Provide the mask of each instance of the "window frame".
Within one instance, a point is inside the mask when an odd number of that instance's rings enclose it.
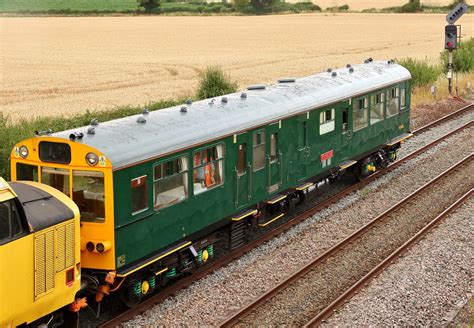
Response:
[[[370,95],[363,95],[363,96],[356,98],[352,103],[352,124],[353,132],[359,131],[363,129],[368,127],[370,122]],[[356,116],[355,114],[360,111],[362,112],[365,111],[365,125],[356,128]],[[356,103],[358,107],[361,103],[363,107],[355,109],[355,108]]]
[[[252,132],[252,172],[257,172],[262,170],[265,169],[266,165],[266,160],[265,162],[266,154],[266,130],[265,128],[261,128]],[[263,165],[257,168],[256,169],[255,162],[255,152],[257,148],[259,149],[263,149],[263,162],[262,160]],[[261,143],[257,144],[254,143],[254,136],[258,134],[256,133],[263,133],[260,135],[261,139]]]
[[[385,101],[386,95],[384,90],[378,90],[371,94],[370,93],[369,102],[369,125],[371,126],[381,122],[385,120],[386,119],[385,108]],[[382,118],[377,121],[372,123],[371,119],[371,115],[373,111],[372,109],[375,109],[375,111],[379,111],[378,105],[381,104],[382,106],[381,110]],[[373,104],[372,100],[374,100]]]
[[[328,109],[324,109],[319,112],[319,135],[322,135],[335,131],[335,127],[336,113],[335,107],[332,107]],[[327,115],[325,114],[330,111],[331,119],[327,119]],[[324,131],[323,132],[323,128],[329,127],[330,128]],[[324,118],[324,123],[323,120],[323,116]]]
[[[189,187],[189,174],[190,170],[189,153],[184,153],[179,155],[178,155],[165,159],[163,159],[153,164],[152,168],[153,172],[152,178],[153,182],[153,207],[156,213],[164,209],[180,203],[189,199],[190,192]],[[175,203],[170,204],[161,206],[158,207],[156,203],[157,194],[156,193],[156,183],[161,180],[172,178],[176,176],[181,176],[185,174],[186,175],[187,191],[184,198],[180,200]],[[184,158],[188,166],[187,170],[179,171],[179,165],[178,168],[178,172],[171,175],[167,175],[166,177],[163,177],[163,164],[173,161],[178,160],[182,160],[180,159]],[[161,172],[161,177],[157,179],[155,177],[155,168],[162,165]]]
[[[218,142],[213,144],[195,149],[193,150],[191,159],[192,161],[192,180],[191,178],[192,184],[192,195],[197,196],[211,190],[224,185],[225,181],[225,165],[226,151],[225,142]],[[219,165],[219,162],[222,162],[222,171],[220,177],[222,181],[218,184],[214,184],[211,188],[207,188],[200,192],[196,193],[196,189],[194,187],[195,182],[194,181],[194,174],[195,170],[203,167],[210,164]],[[207,150],[215,147],[217,152],[218,146],[222,146],[222,151],[223,153],[221,158],[202,163],[195,167],[194,160],[196,154],[202,152],[203,150]]]
[[[146,174],[131,179],[130,181],[131,199],[131,204],[132,216],[142,213],[146,211],[150,208],[149,203],[148,186],[148,175]],[[133,181],[138,180],[144,178],[145,190],[144,195],[145,193],[146,198],[145,202],[146,206],[147,207],[134,211],[133,204],[133,189],[134,191]]]
[[[3,245],[9,243],[25,236],[29,233],[25,228],[24,223],[24,214],[23,209],[19,203],[17,199],[13,198],[7,200],[1,203],[9,203],[9,215],[10,215],[8,224],[9,232],[9,236],[6,237],[0,240],[0,245]],[[12,236],[12,218],[13,206],[16,210],[16,217],[19,228],[19,232]]]

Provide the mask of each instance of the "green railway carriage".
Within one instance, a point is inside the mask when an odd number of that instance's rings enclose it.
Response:
[[[151,289],[173,277],[196,268],[223,247],[236,247],[245,242],[245,229],[268,227],[311,194],[317,193],[318,186],[352,168],[364,176],[394,160],[399,144],[409,136],[411,76],[405,68],[393,62],[375,62],[368,60],[363,64],[330,71],[299,79],[281,79],[277,85],[251,87],[246,91],[143,114],[40,137],[18,144],[12,154],[12,176],[18,179],[35,179],[47,183],[43,170],[71,170],[67,176],[69,193],[83,211],[82,234],[83,268],[105,273],[98,278],[105,285],[106,273],[114,272],[124,283],[130,300],[137,300]],[[93,192],[74,179],[79,175],[90,182],[101,183],[99,191]],[[19,149],[24,145],[40,150],[37,157],[23,158]],[[84,164],[84,154],[89,161],[87,173],[75,174]],[[51,156],[41,156],[41,143],[46,150]],[[119,282],[108,280],[112,287]]]

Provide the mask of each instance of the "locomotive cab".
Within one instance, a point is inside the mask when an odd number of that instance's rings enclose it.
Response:
[[[0,177],[0,327],[16,326],[24,324],[61,323],[64,319],[64,313],[69,311],[68,306],[76,303],[76,294],[80,288],[80,260],[78,244],[79,240],[79,213],[77,207],[66,197],[52,188],[35,183],[7,183]]]

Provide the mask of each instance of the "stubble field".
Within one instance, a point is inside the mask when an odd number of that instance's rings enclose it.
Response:
[[[1,62],[0,111],[9,116],[13,122],[23,117],[64,115],[128,105],[142,105],[154,101],[192,95],[196,89],[199,73],[209,65],[219,64],[243,88],[251,84],[266,82],[270,83],[281,77],[296,77],[310,74],[332,67],[361,62],[364,58],[385,59],[406,57],[425,58],[436,61],[442,48],[445,22],[444,15],[350,14],[308,14],[253,17],[226,16],[158,17],[100,17],[0,18],[0,58]],[[463,32],[466,37],[473,37],[472,15],[467,15]]]

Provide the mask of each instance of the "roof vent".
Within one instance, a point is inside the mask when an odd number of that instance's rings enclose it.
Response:
[[[137,123],[142,124],[146,123],[146,118],[142,116],[139,116],[136,121]]]
[[[354,68],[352,67],[350,67],[349,70],[350,73],[353,73],[354,72]]]
[[[89,127],[87,131],[87,134],[90,135],[95,135],[95,128],[93,127]]]
[[[99,124],[99,120],[97,118],[93,118],[90,123],[91,126],[98,126]]]
[[[337,75],[337,73],[336,72],[332,72],[331,76],[334,77],[338,76]]]
[[[83,133],[79,133],[75,132],[69,135],[69,139],[72,141],[79,140],[83,138],[84,134]]]
[[[227,103],[228,102],[228,98],[226,97],[222,97],[221,100],[222,103]]]
[[[53,133],[53,130],[51,129],[47,129],[49,130],[41,131],[34,131],[34,135],[36,136],[49,135]]]
[[[391,59],[388,61],[388,64],[394,64],[395,62],[395,60]]]
[[[327,72],[329,73],[332,72],[332,68],[327,68]]]
[[[250,86],[246,89],[249,90],[265,90],[266,88],[266,86],[264,85],[254,85]]]
[[[240,98],[245,99],[247,98],[247,94],[244,92],[242,92]]]
[[[371,63],[373,60],[371,57],[367,59],[363,62],[366,64]]]
[[[278,83],[292,83],[296,82],[296,79],[294,78],[282,78],[284,79],[280,79],[279,78]]]
[[[207,104],[212,105],[214,105],[215,101],[215,99],[213,99]]]
[[[352,67],[351,64],[347,64],[346,67],[347,68],[351,68]]]
[[[185,103],[188,105],[192,105],[193,101],[191,98],[188,98]]]
[[[148,115],[150,111],[149,110],[148,108],[144,108],[142,112],[143,115]]]
[[[182,106],[180,109],[180,112],[183,113],[187,113],[187,107],[186,106]]]

